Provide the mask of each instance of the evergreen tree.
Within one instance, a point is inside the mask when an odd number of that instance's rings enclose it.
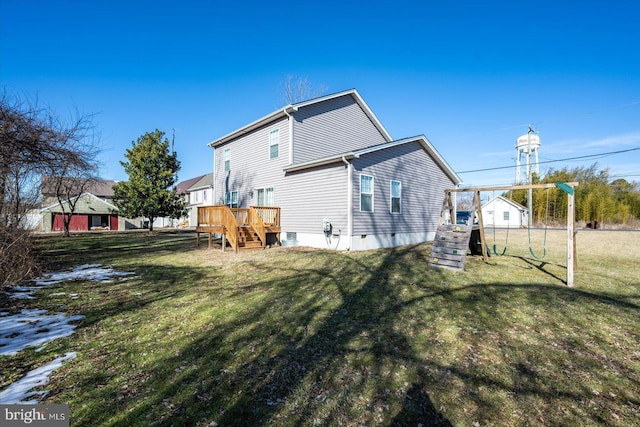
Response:
[[[124,216],[133,218],[138,217],[148,218],[150,231],[153,231],[153,221],[160,217],[180,218],[186,214],[186,202],[176,194],[175,186],[177,179],[177,171],[181,168],[176,153],[170,153],[168,139],[163,139],[164,133],[156,129],[154,132],[145,134],[138,138],[137,142],[132,142],[132,148],[126,150],[127,162],[120,162],[129,177],[129,181],[119,183],[114,186],[114,202]]]

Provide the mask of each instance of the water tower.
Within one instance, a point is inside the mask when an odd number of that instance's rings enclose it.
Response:
[[[540,139],[538,135],[534,133],[533,129],[529,126],[528,134],[521,136],[517,139],[516,148],[518,152],[516,163],[516,174],[515,185],[531,183],[531,174],[534,172],[539,175],[539,165],[538,150],[540,146]],[[525,158],[526,169],[524,178],[523,180],[521,168],[523,155]],[[531,161],[533,156],[535,156],[535,161]]]

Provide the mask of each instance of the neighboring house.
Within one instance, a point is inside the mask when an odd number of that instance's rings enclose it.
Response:
[[[99,180],[86,187],[81,195],[75,196],[72,200],[77,201],[74,213],[70,222],[70,231],[105,230],[121,230],[135,228],[140,225],[134,222],[140,222],[118,216],[118,208],[112,203],[113,195],[113,186],[117,182],[109,180]],[[41,188],[42,194],[42,232],[64,231],[63,220],[63,212],[68,214],[70,210],[68,206],[61,206],[53,190],[53,180],[49,177],[43,177]],[[63,203],[68,205],[68,200]]]
[[[405,245],[434,239],[445,190],[460,184],[461,180],[424,135],[394,140],[389,134],[356,90],[354,89],[286,106],[208,144],[214,149],[214,204],[223,204],[230,207],[275,206],[280,208],[281,240],[284,245],[300,245],[324,248],[357,250]]]
[[[197,226],[197,207],[211,205],[214,199],[213,188],[213,173],[209,173],[201,177],[191,185],[188,189],[189,215],[189,226],[193,227]]]
[[[496,196],[482,206],[482,216],[485,227],[514,228],[526,227],[528,223],[527,208],[513,201],[502,196]]]

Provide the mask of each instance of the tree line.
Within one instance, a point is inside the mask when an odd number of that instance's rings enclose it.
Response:
[[[640,219],[640,185],[636,182],[629,182],[622,178],[611,180],[609,168],[599,170],[597,163],[587,167],[552,169],[541,179],[534,174],[532,179],[533,183],[580,182],[575,189],[575,203],[576,221],[581,221],[585,223],[592,223],[596,221],[601,224],[636,225]],[[549,224],[566,222],[568,205],[566,193],[556,187],[548,189],[533,189],[532,216],[533,223],[542,223]],[[527,206],[527,190],[515,190],[503,195],[524,206]]]

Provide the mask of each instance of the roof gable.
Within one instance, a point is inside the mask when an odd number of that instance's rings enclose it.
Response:
[[[79,190],[84,185],[84,192],[90,193],[100,197],[113,197],[114,195],[113,186],[118,182],[111,180],[105,180],[99,179],[91,181],[87,183],[85,179],[75,178],[64,178],[66,183],[70,183]],[[43,176],[41,182],[41,191],[44,196],[55,196],[56,192],[55,190],[57,178],[52,176]]]
[[[188,192],[191,187],[207,175],[199,175],[199,176],[186,180],[179,182],[176,186],[176,193],[179,194],[183,194]]]
[[[358,158],[365,155],[394,147],[400,145],[414,142],[418,142],[421,146],[434,160],[443,170],[455,185],[461,184],[462,180],[438,152],[424,135],[411,137],[380,144],[362,149],[343,153],[307,162],[289,166],[283,169],[286,172],[292,172],[343,161],[350,160],[354,158]]]
[[[505,197],[501,196],[497,196],[492,199],[483,205],[482,208],[485,208],[491,205],[496,203],[497,201],[501,201],[508,204],[517,209],[522,211],[526,211],[528,209],[527,208],[516,202]]]
[[[209,173],[203,176],[189,187],[187,188],[187,192],[189,192],[206,188],[211,188],[213,185],[213,173]]]
[[[79,199],[88,199],[87,202],[89,204],[101,206],[104,210],[97,210],[96,213],[101,213],[105,212],[118,211],[118,208],[114,205],[99,198],[91,193],[85,192],[78,196],[71,198],[71,200],[75,201]],[[42,207],[41,212],[52,212],[56,211],[55,207],[59,207],[61,203],[55,203],[51,205],[43,208]],[[68,205],[70,201],[66,200],[61,204]],[[88,213],[86,212],[74,212],[79,214],[82,213]]]
[[[215,140],[207,144],[212,148],[230,141],[266,125],[290,115],[303,108],[343,96],[351,96],[369,118],[374,125],[387,141],[393,141],[390,135],[360,95],[356,89],[348,90],[316,98],[294,104],[290,104],[267,115],[236,130]]]

